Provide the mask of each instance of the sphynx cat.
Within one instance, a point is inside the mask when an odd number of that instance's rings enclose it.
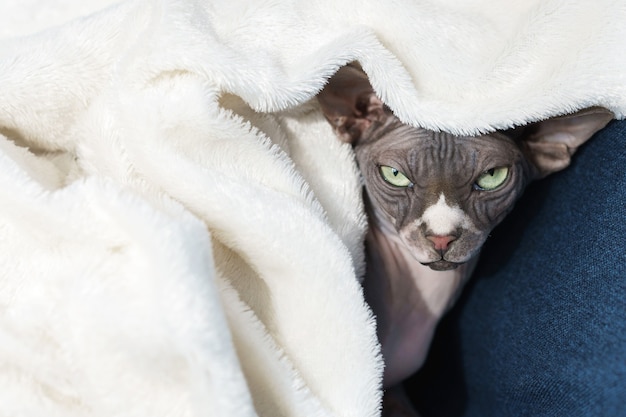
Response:
[[[576,149],[613,118],[613,114],[602,108],[590,108],[575,114],[552,119],[508,131],[476,136],[457,136],[411,126],[400,122],[375,94],[365,74],[358,67],[346,66],[333,76],[318,97],[322,111],[340,139],[352,144],[364,185],[364,199],[370,227],[366,239],[366,273],[363,284],[365,296],[376,317],[385,365],[383,385],[386,389],[397,385],[421,367],[425,359],[437,322],[454,302],[476,263],[481,247],[494,227],[503,220],[529,182],[566,167]]]

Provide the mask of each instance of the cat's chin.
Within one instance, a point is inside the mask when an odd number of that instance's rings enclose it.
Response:
[[[462,264],[443,260],[438,261],[427,263],[421,263],[424,265],[429,267],[433,270],[438,271],[445,271],[455,269]]]

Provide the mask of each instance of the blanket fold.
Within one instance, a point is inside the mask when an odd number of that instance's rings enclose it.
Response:
[[[456,133],[475,133],[509,127],[595,105],[609,108],[619,119],[625,116],[626,6],[623,1],[558,1],[502,2],[474,0],[458,4],[446,0],[385,2],[198,0],[129,0],[114,4],[107,0],[32,2],[0,5],[3,38],[0,45],[0,312],[2,409],[11,415],[290,416],[374,416],[380,413],[382,365],[374,320],[362,297],[359,281],[364,270],[363,239],[366,228],[357,169],[349,146],[337,141],[313,99],[331,75],[343,65],[358,60],[384,102],[406,123]],[[27,16],[34,10],[50,10],[50,21],[40,15]]]

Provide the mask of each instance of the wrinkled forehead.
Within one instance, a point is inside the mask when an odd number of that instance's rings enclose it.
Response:
[[[409,160],[428,158],[434,160],[443,160],[451,158],[470,161],[488,158],[511,158],[520,152],[519,148],[514,140],[499,132],[477,136],[457,136],[444,132],[436,132],[399,123],[382,127],[372,133],[363,144],[369,151],[381,156],[395,159],[402,158]]]

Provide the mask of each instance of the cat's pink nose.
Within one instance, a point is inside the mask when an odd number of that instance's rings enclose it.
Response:
[[[427,236],[427,239],[433,242],[435,250],[442,251],[446,251],[448,248],[449,244],[453,241],[457,239],[457,237],[451,235],[445,236],[433,235],[429,235],[431,236]]]

